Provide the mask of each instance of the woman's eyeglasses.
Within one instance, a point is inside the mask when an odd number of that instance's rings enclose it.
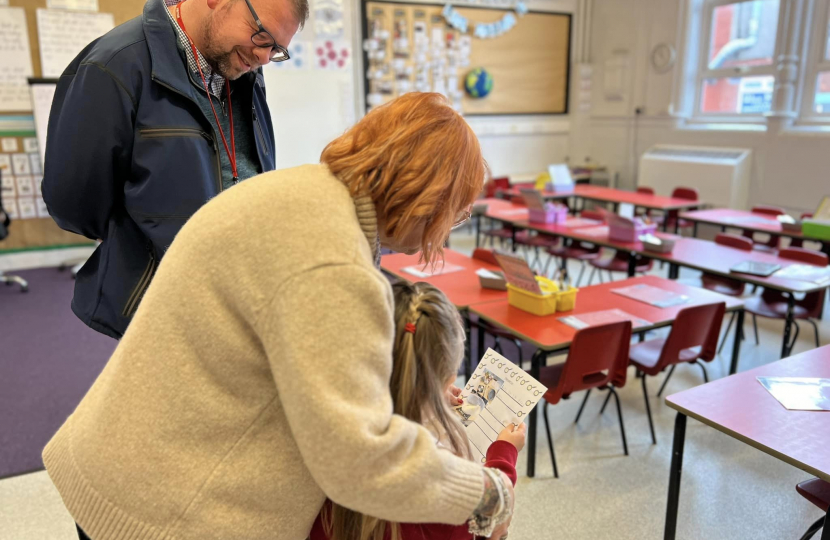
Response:
[[[270,33],[265,30],[257,14],[249,0],[244,0],[255,21],[259,31],[251,36],[251,40],[256,47],[271,49],[269,55],[271,62],[280,62],[290,59],[287,49],[279,45]]]
[[[471,219],[472,213],[472,207],[468,206],[466,209],[462,210],[451,229],[456,229],[464,224]]]

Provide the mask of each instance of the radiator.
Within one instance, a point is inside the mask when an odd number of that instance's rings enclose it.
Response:
[[[655,145],[642,155],[640,162],[638,185],[652,187],[658,195],[670,195],[673,189],[680,186],[697,188],[702,202],[712,206],[748,209],[749,199],[749,188],[751,169],[751,149],[701,147],[664,145]]]

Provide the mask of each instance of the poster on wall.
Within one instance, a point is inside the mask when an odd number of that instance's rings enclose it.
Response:
[[[7,112],[27,111],[31,110],[31,102],[28,89],[27,78],[32,76],[33,72],[25,13],[23,8],[19,7],[12,8],[0,8],[0,111]]]
[[[344,25],[343,0],[315,0],[313,5],[314,19],[314,30],[317,38],[340,39],[344,36]]]
[[[350,64],[351,60],[351,49],[349,43],[345,40],[316,40],[314,46],[314,64],[317,69],[328,70],[338,70],[347,68]]]

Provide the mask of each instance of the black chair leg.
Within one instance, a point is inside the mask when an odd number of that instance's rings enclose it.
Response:
[[[818,327],[815,321],[811,319],[805,319],[813,326],[815,334],[815,338],[816,348],[820,347],[819,334]]]
[[[753,312],[752,316],[754,332],[756,341],[756,345],[759,345],[759,337],[757,323],[757,318],[755,314]]]
[[[670,369],[663,382],[657,394],[658,398],[659,397],[663,394],[662,393],[667,385],[668,382],[673,374],[677,364],[673,364]]]
[[[597,273],[598,279],[600,284],[602,284],[604,283],[602,277],[602,272],[600,269]]]
[[[695,363],[696,364],[700,366],[703,372],[704,382],[707,383],[709,382],[708,375],[706,368],[704,364],[704,363],[699,360],[696,360]]]
[[[824,516],[818,520],[810,526],[810,527],[801,538],[800,540],[810,540],[815,534],[817,532],[824,526],[825,518]]]
[[[576,424],[581,416],[582,413],[590,395],[592,389],[588,389],[581,404],[574,422]]]
[[[650,407],[647,391],[646,379],[647,377],[644,372],[641,380],[642,384],[643,392],[649,425],[653,444],[657,444]]]
[[[721,343],[718,349],[718,354],[720,354],[724,346],[730,330],[736,316],[737,312],[733,312],[730,318],[725,332],[724,333]],[[736,329],[736,340],[738,335],[738,331]]]
[[[625,431],[621,409],[621,406],[619,398],[614,388],[609,386],[608,388],[609,394],[614,396],[617,408],[618,417],[620,424],[622,440],[624,450],[624,454],[627,456],[629,455],[628,451]]]
[[[544,419],[546,430],[550,453],[552,462],[554,477],[558,479],[558,471],[555,456],[553,441],[552,436],[549,425],[548,414],[548,403],[544,403],[543,412]]]
[[[514,340],[514,344],[516,345],[518,353],[518,363],[519,367],[522,367],[523,361],[523,355],[521,343],[519,340]]]
[[[594,275],[596,271],[596,267],[592,267],[592,269],[589,275],[587,285],[590,286],[593,280]]]
[[[601,408],[599,412],[599,415],[602,415],[610,399],[610,394],[608,394],[605,399]]]

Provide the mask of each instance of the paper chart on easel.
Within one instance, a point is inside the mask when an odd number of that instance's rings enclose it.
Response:
[[[500,432],[511,423],[517,424],[524,421],[548,389],[512,362],[492,349],[488,349],[470,379],[462,390],[461,397],[465,403],[454,408],[464,426],[471,445],[474,460],[484,463],[487,449],[497,438]]]

